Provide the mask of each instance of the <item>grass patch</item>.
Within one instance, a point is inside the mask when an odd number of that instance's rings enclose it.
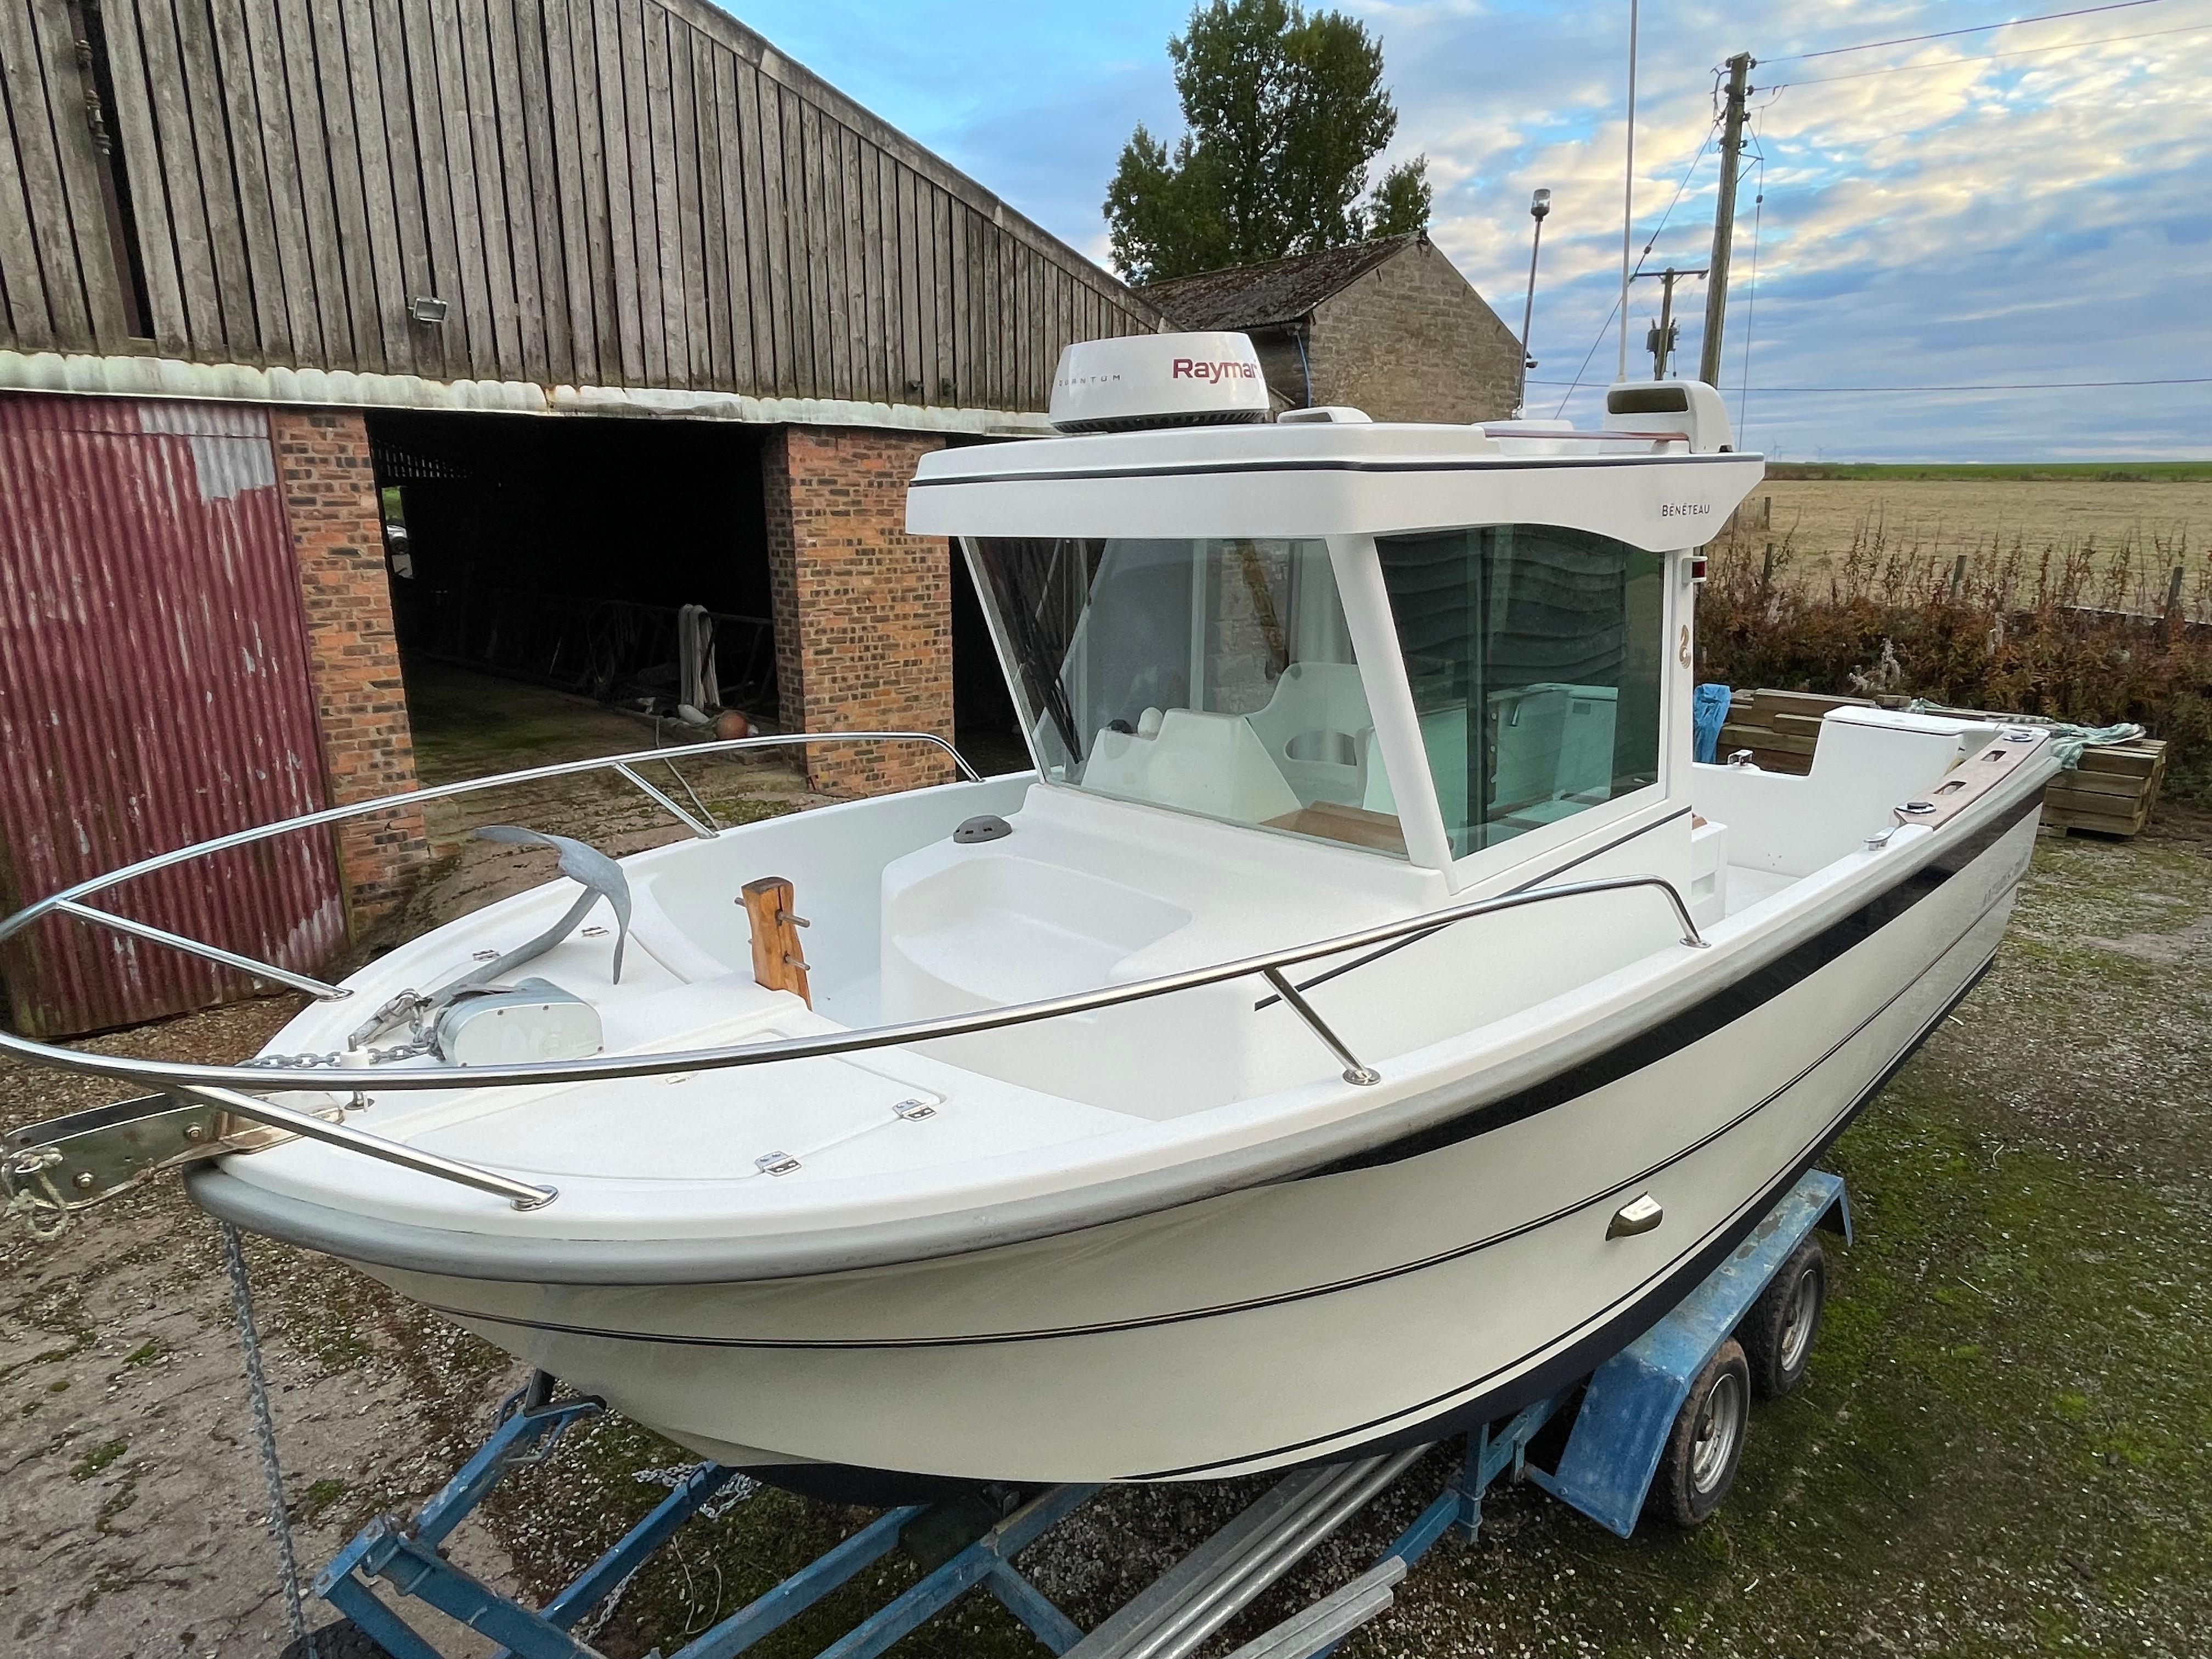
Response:
[[[362,1297],[342,1294],[342,1300],[332,1307],[314,1310],[302,1310],[284,1317],[283,1333],[302,1351],[312,1357],[326,1374],[353,1370],[367,1360],[374,1350],[365,1332],[367,1325]]]
[[[326,1512],[345,1498],[352,1489],[347,1481],[326,1476],[311,1482],[296,1507],[295,1520],[301,1524],[313,1526],[319,1523]]]
[[[83,1455],[70,1470],[71,1479],[81,1480],[91,1478],[107,1468],[128,1450],[128,1441],[122,1439],[116,1439],[101,1443]]]
[[[1825,1160],[1850,1181],[1857,1241],[1831,1251],[1834,1291],[1805,1384],[1793,1396],[1755,1409],[1735,1492],[1708,1528],[1686,1537],[1654,1527],[1622,1543],[1530,1492],[1503,1492],[1474,1547],[1447,1546],[1401,1590],[1401,1610],[1346,1647],[1346,1655],[1793,1655],[1814,1652],[2007,1659],[2023,1655],[2196,1656],[2212,1650],[2212,1291],[2202,1270],[2212,1238],[2201,1204],[2212,1097],[2200,1051],[2212,1042],[2212,977],[2200,960],[2157,964],[2127,957],[2115,944],[2187,927],[2212,911],[2212,860],[2154,848],[2055,840],[2040,844],[1997,968]]]
[[[2126,461],[1955,464],[1912,463],[1789,463],[1769,461],[1765,468],[1767,477],[1778,480],[1960,481],[1978,483],[2032,482],[2188,483],[2212,481],[2212,461]]]

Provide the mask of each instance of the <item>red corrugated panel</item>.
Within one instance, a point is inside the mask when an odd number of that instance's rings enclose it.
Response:
[[[301,596],[264,410],[248,406],[18,395],[0,397],[0,898],[10,910],[80,879],[162,851],[321,807],[325,799]],[[149,876],[90,901],[179,933],[302,971],[315,972],[344,939],[343,907],[329,831],[301,832]],[[0,947],[0,964],[16,1029],[40,1036],[112,1028],[245,994],[251,982],[197,957],[59,917]]]

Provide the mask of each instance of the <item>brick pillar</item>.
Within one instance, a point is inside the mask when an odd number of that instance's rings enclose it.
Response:
[[[951,737],[951,570],[944,540],[909,536],[904,530],[906,489],[921,457],[942,447],[942,440],[924,434],[860,428],[781,428],[763,450],[764,496],[782,723],[791,731],[914,730]],[[932,745],[900,744],[822,746],[808,750],[808,781],[824,793],[862,796],[949,781],[956,775],[949,757]]]
[[[276,408],[270,410],[270,438],[295,550],[331,801],[343,805],[412,788],[416,782],[369,446],[363,416],[353,410]],[[428,850],[420,811],[368,816],[338,824],[336,836],[354,931],[393,908],[404,896],[409,874],[428,860]]]

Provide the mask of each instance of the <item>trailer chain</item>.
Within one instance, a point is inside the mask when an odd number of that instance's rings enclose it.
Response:
[[[64,1160],[58,1146],[42,1146],[10,1154],[0,1172],[8,1196],[5,1216],[21,1219],[30,1237],[42,1243],[59,1237],[70,1223],[68,1202],[54,1183],[50,1172]]]
[[[278,1550],[280,1590],[289,1633],[305,1659],[317,1659],[314,1638],[306,1627],[296,1556],[288,1517],[283,1477],[240,1235],[235,1226],[225,1220],[218,1224],[232,1294],[237,1333],[244,1360],[254,1427],[270,1506],[270,1528]]]
[[[587,1646],[592,1643],[614,1614],[628,1589],[651,1558],[647,1558],[616,1583],[586,1620],[579,1624],[572,1632]],[[741,1474],[696,1510],[696,1516],[711,1522],[761,1491],[761,1481]],[[672,1491],[707,1466],[703,1462],[644,1469],[635,1472],[632,1478],[643,1484],[660,1486]]]
[[[641,1560],[640,1565],[623,1576],[602,1600],[588,1618],[574,1629],[573,1634],[586,1646],[592,1644],[604,1627],[611,1620],[633,1582],[646,1564]]]
[[[739,1474],[732,1478],[721,1489],[699,1504],[694,1513],[709,1522],[717,1520],[739,1504],[750,1499],[762,1489],[762,1482],[752,1476]],[[673,1491],[708,1466],[703,1462],[648,1468],[635,1472],[631,1478],[637,1482]]]

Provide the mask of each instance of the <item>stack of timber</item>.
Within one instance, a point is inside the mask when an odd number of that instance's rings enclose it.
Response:
[[[2145,738],[2087,750],[2077,769],[2061,773],[2047,789],[2042,818],[2045,829],[2061,832],[2075,830],[2118,836],[2139,834],[2150,819],[2166,770],[2166,744],[2163,740]],[[1822,718],[1832,708],[1875,706],[1873,700],[1764,689],[1735,694],[1718,745],[1722,756],[1748,749],[1753,763],[1764,769],[1802,775],[1809,771]],[[2017,716],[1991,712],[1986,718],[2002,722]],[[1905,698],[1881,699],[1883,704],[1903,707]]]
[[[2081,830],[2126,837],[2138,833],[2148,823],[2166,769],[2166,742],[2144,738],[2122,744],[2087,749],[2076,769],[2059,774],[2046,790],[2042,821],[2045,828],[2054,831]]]

